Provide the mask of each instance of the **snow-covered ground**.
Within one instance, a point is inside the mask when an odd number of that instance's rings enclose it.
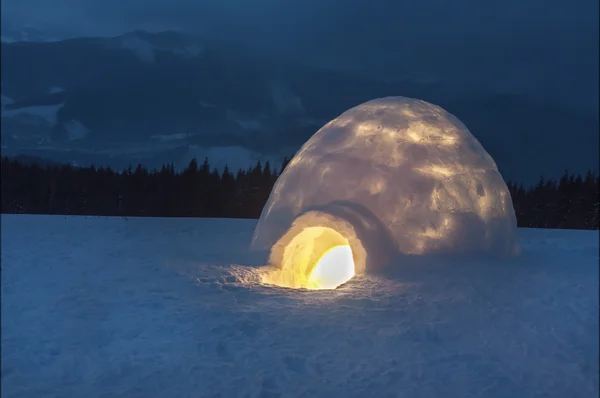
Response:
[[[49,216],[1,216],[2,314],[2,397],[125,397],[129,398],[244,397],[400,397],[515,398],[526,397],[589,398],[599,396],[598,231],[519,230],[524,255],[512,262],[424,262],[420,265],[399,263],[384,275],[358,277],[336,291],[294,291],[256,284],[261,257],[248,252],[254,221],[186,219],[133,219]]]

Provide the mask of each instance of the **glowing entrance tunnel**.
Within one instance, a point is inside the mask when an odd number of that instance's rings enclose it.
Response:
[[[315,290],[320,289],[334,289],[351,279],[355,273],[355,267],[352,250],[347,239],[333,229],[325,227],[310,227],[304,229],[292,239],[283,249],[283,256],[280,268],[269,269],[263,276],[263,283],[293,288],[302,288]]]
[[[354,275],[354,263],[350,246],[337,246],[328,250],[319,260],[310,274],[308,281],[311,288],[320,289],[334,289],[351,279]]]

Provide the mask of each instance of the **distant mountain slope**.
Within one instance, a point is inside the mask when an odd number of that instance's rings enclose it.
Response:
[[[399,95],[420,98],[440,105],[458,116],[484,144],[497,161],[502,171],[512,179],[533,179],[546,169],[559,174],[566,166],[575,170],[596,166],[598,153],[598,115],[537,102],[523,97],[498,96],[492,93],[480,98],[469,98],[437,81],[418,79],[389,83],[333,70],[311,68],[274,57],[250,52],[236,45],[187,36],[176,32],[151,33],[136,31],[113,38],[81,38],[50,42],[3,42],[1,48],[2,72],[2,152],[39,155],[62,161],[101,161],[113,166],[140,161],[154,163],[165,161],[184,162],[193,156],[214,153],[214,147],[224,147],[237,158],[242,149],[250,160],[260,156],[275,158],[296,149],[324,123],[350,107],[376,97]]]

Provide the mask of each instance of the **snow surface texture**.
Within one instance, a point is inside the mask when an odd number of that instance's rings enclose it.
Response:
[[[272,250],[269,262],[272,266],[285,268],[283,257],[284,248],[304,228],[317,226],[330,227],[347,237],[354,254],[357,271],[385,265],[396,252],[409,255],[478,253],[517,254],[519,249],[516,239],[516,219],[509,191],[494,161],[477,140],[458,119],[438,106],[419,100],[402,97],[390,97],[370,101],[349,110],[324,126],[304,144],[277,181],[259,220],[252,243],[253,249]]]
[[[136,219],[3,215],[1,219],[2,313],[2,371],[1,394],[3,398],[78,397],[178,398],[217,397],[397,398],[446,397],[520,398],[524,397],[589,398],[598,396],[598,238],[598,231],[518,230],[523,255],[499,262],[429,262],[386,269],[386,274],[357,276],[336,291],[307,291],[267,287],[257,283],[259,264],[247,248],[256,222],[236,220]]]

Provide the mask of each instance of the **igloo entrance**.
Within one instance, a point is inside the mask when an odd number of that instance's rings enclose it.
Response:
[[[280,267],[264,274],[263,283],[295,288],[304,288],[313,290],[324,289],[334,289],[350,280],[355,274],[355,266],[352,249],[348,240],[341,234],[332,228],[320,226],[305,228],[292,238],[290,242],[283,245],[280,262]]]

